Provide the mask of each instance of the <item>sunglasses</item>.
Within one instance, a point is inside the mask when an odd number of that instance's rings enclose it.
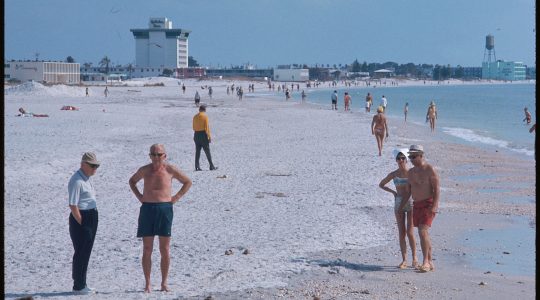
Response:
[[[406,159],[406,157],[404,156],[400,156],[396,158],[396,160],[400,160],[405,161]]]
[[[164,153],[149,153],[150,156],[157,157],[161,157],[166,154]]]
[[[414,159],[419,156],[422,156],[420,155],[409,155],[408,158],[410,159]]]
[[[100,166],[97,164],[85,163],[91,167],[91,168],[96,169]]]

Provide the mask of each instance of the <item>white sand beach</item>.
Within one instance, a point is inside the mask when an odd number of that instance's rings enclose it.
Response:
[[[71,263],[73,251],[68,229],[67,183],[86,151],[94,151],[102,164],[93,179],[97,195],[99,224],[88,272],[88,285],[97,290],[97,294],[81,298],[105,299],[245,299],[535,299],[536,180],[534,159],[503,152],[489,151],[448,142],[442,133],[431,134],[428,127],[389,119],[389,138],[384,147],[382,157],[377,156],[377,146],[370,130],[372,115],[362,111],[336,112],[324,107],[269,97],[265,82],[214,80],[201,81],[154,78],[128,82],[126,86],[109,86],[109,97],[103,97],[104,86],[90,86],[90,97],[85,97],[85,87],[45,86],[35,83],[5,88],[4,137],[5,298],[12,299],[27,296],[46,299],[80,299],[72,294]],[[399,270],[400,256],[391,195],[378,187],[379,181],[397,167],[391,149],[407,147],[411,144],[423,144],[428,162],[435,166],[441,178],[440,214],[435,218],[431,232],[436,271],[420,274],[413,269]],[[139,203],[129,188],[128,179],[141,166],[150,162],[147,153],[153,143],[163,143],[168,153],[168,161],[183,170],[193,181],[192,189],[175,205],[171,244],[170,293],[160,292],[159,250],[155,242],[152,268],[153,292],[149,295],[143,294],[144,280],[141,264],[142,242],[136,236]],[[192,98],[197,89],[207,107],[212,133],[211,152],[217,171],[209,171],[205,155],[201,155],[202,172],[195,172],[192,118],[197,111]],[[244,100],[226,94],[226,87],[233,83],[244,87]],[[49,114],[48,118],[16,117],[19,106],[33,113]],[[78,111],[59,110],[64,104],[79,107]],[[200,86],[213,87],[213,100]],[[249,83],[255,83],[255,93],[246,92]],[[178,82],[184,82],[188,90],[183,95]],[[143,86],[162,82],[165,86]],[[417,239],[417,254],[422,257]]]

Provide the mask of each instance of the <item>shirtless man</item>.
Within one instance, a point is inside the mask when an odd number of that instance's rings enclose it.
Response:
[[[373,135],[375,135],[377,142],[379,156],[381,156],[383,145],[383,141],[386,134],[386,140],[388,137],[388,129],[385,115],[383,114],[384,110],[382,106],[378,106],[377,113],[373,118],[371,126],[371,130]]]
[[[153,249],[153,243],[155,234],[159,236],[159,246],[161,257],[161,270],[162,276],[161,291],[169,291],[167,284],[167,280],[170,261],[170,247],[171,231],[173,216],[173,206],[191,187],[192,181],[176,167],[165,162],[167,155],[163,144],[155,144],[150,147],[150,151],[149,155],[152,162],[140,168],[129,180],[130,187],[138,200],[142,203],[138,220],[138,224],[137,237],[142,237],[143,241],[143,250],[142,265],[145,278],[145,293],[151,293],[151,287],[150,279],[151,271],[151,257]],[[172,188],[172,179],[178,180],[182,185],[181,189],[175,194],[171,196]],[[144,181],[143,193],[141,194],[136,184],[141,180]]]
[[[432,132],[434,132],[435,128],[435,121],[437,118],[437,112],[436,107],[434,101],[431,101],[430,106],[429,104],[428,110],[426,115],[426,119],[428,119],[430,123],[430,127]]]
[[[438,210],[440,193],[440,181],[437,173],[432,166],[425,161],[423,147],[420,145],[411,145],[409,149],[409,159],[414,167],[408,171],[408,180],[409,188],[413,201],[413,225],[418,228],[418,233],[420,238],[420,242],[423,255],[423,262],[419,269],[420,272],[434,271],[434,266],[432,258],[432,250],[430,237],[428,231]],[[403,207],[406,201],[402,201],[401,210]]]

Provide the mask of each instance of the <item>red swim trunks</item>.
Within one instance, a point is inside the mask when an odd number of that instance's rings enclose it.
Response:
[[[432,222],[435,217],[435,213],[432,212],[433,200],[434,199],[430,198],[422,201],[413,201],[413,221],[414,227],[419,227],[419,225],[426,225],[431,227]]]

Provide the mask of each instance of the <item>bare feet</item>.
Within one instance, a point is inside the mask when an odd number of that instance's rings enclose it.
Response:
[[[434,271],[435,269],[435,265],[434,267],[433,261],[430,261],[430,271]]]
[[[419,265],[417,260],[413,260],[412,267],[416,269],[419,269],[420,265]]]
[[[407,267],[407,263],[406,261],[402,261],[398,266],[399,269],[406,269]]]
[[[161,289],[160,291],[165,292],[169,292],[171,291],[168,287],[167,285],[163,285],[162,284]]]
[[[151,293],[151,289],[150,286],[146,286],[144,290],[144,293]]]

